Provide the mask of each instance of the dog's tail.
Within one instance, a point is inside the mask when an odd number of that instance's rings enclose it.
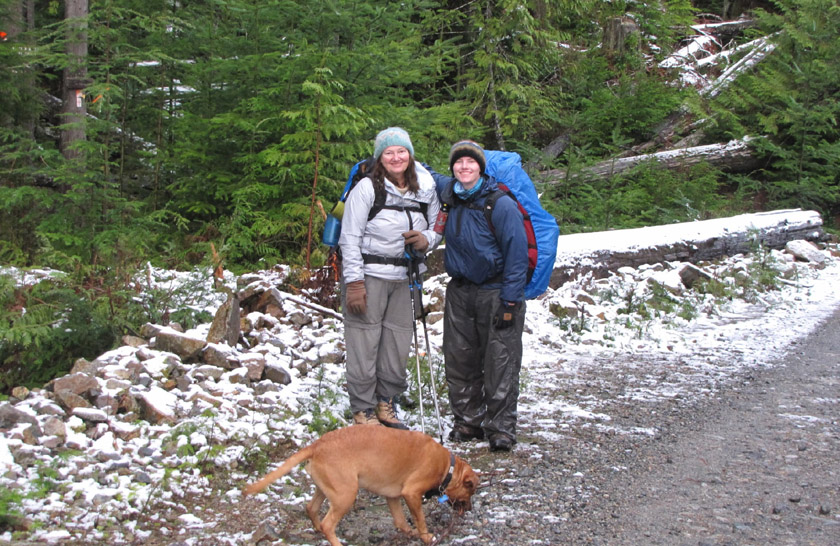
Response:
[[[260,480],[245,487],[243,490],[243,495],[252,495],[258,493],[266,488],[272,483],[283,476],[288,473],[299,464],[311,458],[314,452],[313,445],[309,445],[291,456],[286,460],[276,469],[266,475]]]

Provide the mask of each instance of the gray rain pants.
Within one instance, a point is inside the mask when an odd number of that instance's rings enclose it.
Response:
[[[344,316],[346,360],[346,375],[351,409],[353,413],[375,407],[379,398],[389,398],[401,395],[407,388],[407,360],[411,344],[413,321],[408,280],[393,281],[367,276],[365,282],[367,301],[367,312],[361,315],[353,314],[346,310],[346,296],[342,286],[342,307],[345,311]]]
[[[469,282],[454,280],[449,281],[446,291],[443,346],[450,404],[456,424],[465,424],[474,429],[482,429],[487,436],[504,434],[515,440],[519,389],[519,380],[522,358],[522,334],[524,329],[525,303],[519,306],[512,327],[501,330],[493,328],[492,321],[500,302],[498,290],[487,290]]]

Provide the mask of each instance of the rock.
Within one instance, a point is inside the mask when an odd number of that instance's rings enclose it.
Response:
[[[259,353],[247,353],[237,357],[238,364],[247,370],[246,377],[252,381],[258,381],[262,378],[264,370],[266,366],[266,360],[264,355]]]
[[[655,272],[652,276],[648,278],[648,283],[660,286],[670,293],[679,296],[684,292],[685,286],[680,273],[678,270],[670,270],[666,271]]]
[[[43,431],[45,435],[62,438],[66,437],[67,433],[65,424],[63,420],[55,416],[50,416],[43,422]]]
[[[144,371],[152,378],[160,379],[169,377],[175,369],[180,363],[179,359],[172,354],[162,354],[141,363],[142,369]]]
[[[265,394],[269,392],[279,392],[280,388],[277,383],[267,379],[258,383],[253,386],[254,390],[254,394],[258,397]]]
[[[78,358],[80,359],[75,360],[72,368],[71,369],[71,374],[80,373],[91,375],[95,374],[97,370],[97,366],[91,362],[83,358]]]
[[[286,385],[291,383],[291,376],[289,372],[285,367],[278,363],[274,362],[270,363],[267,363],[265,367],[264,374],[265,378],[277,384]],[[290,363],[291,359],[289,359]]]
[[[55,396],[56,400],[62,407],[71,412],[76,408],[80,408],[90,407],[91,405],[86,399],[68,390],[55,391]]]
[[[225,372],[224,368],[212,365],[202,365],[195,368],[189,372],[189,376],[196,378],[205,378],[209,377],[215,380],[221,379]]]
[[[113,420],[111,423],[111,428],[115,435],[120,439],[127,442],[139,437],[142,432],[141,428],[130,423],[123,422],[118,420]]]
[[[187,394],[187,402],[194,402],[198,400],[205,402],[213,406],[218,408],[222,405],[224,401],[220,398],[215,397],[201,390],[197,389]]]
[[[286,314],[283,308],[283,299],[280,293],[276,288],[272,287],[261,295],[258,300],[256,310],[276,318],[283,318]]]
[[[128,391],[125,391],[117,396],[118,407],[118,411],[121,410],[127,413],[140,413],[140,405],[136,398]]]
[[[135,354],[136,358],[141,362],[152,358],[155,356],[154,351],[153,351],[147,347],[141,347]]]
[[[810,242],[805,240],[793,240],[795,241],[790,241],[785,244],[785,250],[800,260],[818,264],[823,264],[826,259],[825,255],[817,246]]]
[[[207,364],[225,369],[235,368],[234,359],[236,352],[233,348],[227,345],[215,343],[208,343],[201,354],[201,360]]]
[[[170,352],[175,354],[185,361],[189,361],[197,357],[204,348],[207,342],[203,339],[179,332],[171,328],[162,328],[155,337],[154,347],[156,350]]]
[[[155,424],[164,423],[174,423],[177,404],[177,397],[173,394],[158,387],[153,386],[147,391],[136,393],[138,403],[142,417],[151,423]]]
[[[13,388],[10,395],[18,400],[24,400],[28,397],[30,393],[29,389],[23,386],[19,386]]]
[[[49,415],[62,417],[66,416],[65,410],[51,400],[44,398],[36,400],[32,407],[39,415]]]
[[[217,311],[208,333],[206,341],[209,343],[219,343],[224,342],[231,347],[235,347],[238,341],[240,334],[240,302],[237,294],[229,294],[228,298],[220,307]]]
[[[58,378],[48,383],[47,388],[53,392],[68,391],[76,395],[86,395],[99,388],[97,380],[92,376],[85,373],[71,373],[71,374]]]
[[[268,522],[263,522],[258,527],[251,538],[253,544],[258,544],[263,541],[268,541],[275,542],[283,539]],[[347,535],[346,531],[344,535]]]
[[[110,415],[115,415],[119,408],[119,403],[115,397],[107,394],[100,394],[94,401],[94,406],[104,411]]]
[[[683,268],[679,270],[679,275],[684,285],[690,289],[700,280],[711,280],[713,277],[702,269],[692,264],[686,264]]]
[[[165,327],[157,325],[150,323],[146,323],[141,327],[140,334],[144,339],[150,339],[156,337],[160,331]]]
[[[88,422],[97,423],[108,422],[108,414],[102,410],[94,408],[89,408],[77,407],[72,410],[72,414]]]
[[[124,335],[121,339],[122,345],[132,347],[139,348],[147,344],[147,342],[144,338],[136,336],[128,335]]]
[[[311,314],[300,311],[296,311],[288,315],[287,319],[294,325],[299,327],[304,326],[313,322],[313,317]]]
[[[43,435],[39,425],[35,424],[36,425],[26,425],[21,429],[22,437],[23,442],[29,445],[37,445],[41,442],[39,440]]]

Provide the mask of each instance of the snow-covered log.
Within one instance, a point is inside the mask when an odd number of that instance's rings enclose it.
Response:
[[[590,272],[598,279],[624,266],[635,267],[645,264],[673,261],[688,261],[694,263],[751,251],[759,244],[772,248],[780,248],[792,240],[819,240],[823,237],[822,220],[818,212],[792,209],[744,215],[726,218],[631,229],[560,236],[556,261],[550,284],[555,288],[567,281]]]
[[[770,42],[768,38],[760,38],[744,46],[750,50],[745,56],[728,68],[713,82],[701,90],[701,94],[707,95],[709,97],[714,97],[731,84],[738,75],[750,69],[769,55],[775,48],[775,44]]]
[[[704,161],[715,167],[731,172],[748,170],[756,166],[756,159],[753,155],[749,143],[750,138],[744,138],[725,143],[670,150],[652,154],[646,154],[606,161],[581,170],[580,175],[589,178],[599,179],[613,176],[646,161],[655,161],[661,168],[670,169],[690,167]],[[566,173],[562,168],[540,172],[534,177],[536,181],[550,185],[561,183],[566,178]]]

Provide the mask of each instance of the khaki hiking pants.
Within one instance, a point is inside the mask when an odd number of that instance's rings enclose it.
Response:
[[[345,311],[344,318],[346,357],[346,374],[351,411],[355,413],[376,406],[379,398],[389,398],[401,395],[407,388],[407,361],[412,339],[412,313],[408,280],[394,281],[381,279],[366,275],[365,284],[367,299],[367,310],[365,314],[359,315],[347,312],[344,291],[342,285],[342,307]]]

